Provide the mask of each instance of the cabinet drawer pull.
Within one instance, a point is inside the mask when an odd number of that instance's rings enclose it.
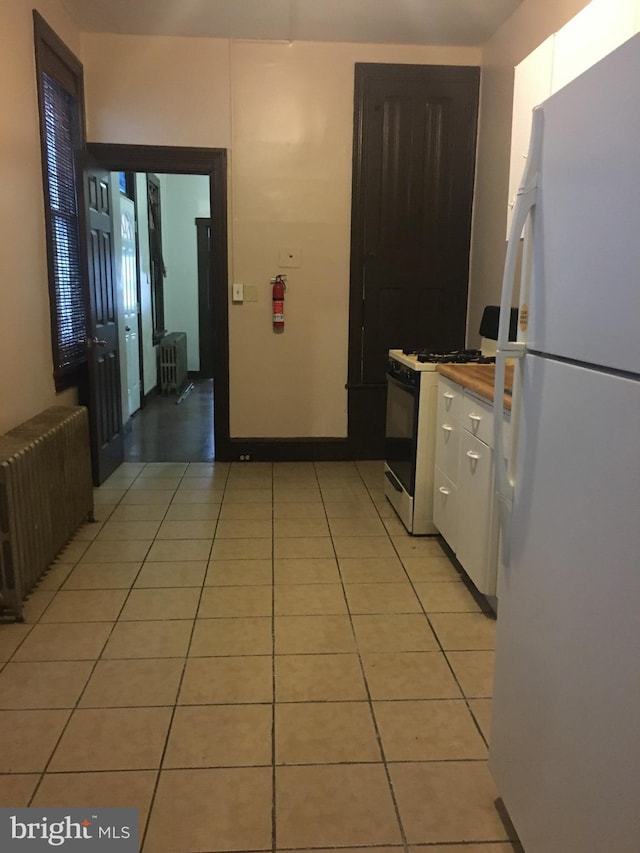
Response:
[[[483,419],[482,416],[477,415],[473,414],[469,414],[469,419],[475,423],[479,423]]]
[[[453,431],[453,427],[452,426],[447,424],[443,424],[442,427],[443,430],[447,432],[451,432]]]
[[[482,456],[476,452],[469,450],[466,455],[471,459],[475,460],[479,460]]]
[[[453,400],[455,395],[453,393],[449,392],[444,392],[443,395],[444,398],[448,400]]]
[[[440,486],[439,488],[439,492],[446,496],[447,496],[450,494],[450,490],[443,486]]]

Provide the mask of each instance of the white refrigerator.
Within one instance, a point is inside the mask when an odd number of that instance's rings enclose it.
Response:
[[[498,791],[527,853],[637,853],[640,849],[640,36],[634,37],[534,110],[531,146],[514,216],[504,276],[495,399],[501,402],[505,360],[515,360],[511,455],[504,465],[500,451],[495,453],[503,557],[498,584],[496,667],[489,763]],[[507,341],[516,258],[524,227],[518,342]],[[495,448],[502,446],[502,412],[495,412]]]

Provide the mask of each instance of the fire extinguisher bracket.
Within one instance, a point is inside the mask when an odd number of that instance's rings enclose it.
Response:
[[[284,328],[284,301],[286,286],[286,275],[277,275],[270,281],[272,288],[272,321],[274,331],[282,331]]]

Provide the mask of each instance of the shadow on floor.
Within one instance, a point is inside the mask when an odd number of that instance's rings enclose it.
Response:
[[[193,390],[177,405],[175,395],[153,397],[130,419],[125,436],[124,460],[131,462],[210,462],[214,460],[213,393],[213,379],[195,380]]]

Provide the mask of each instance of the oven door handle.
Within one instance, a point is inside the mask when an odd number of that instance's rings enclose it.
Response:
[[[418,393],[418,389],[415,385],[408,382],[404,382],[400,379],[390,373],[387,372],[387,378],[388,382],[395,385],[399,388],[403,390],[411,393],[415,395]]]
[[[398,480],[393,473],[389,470],[385,470],[385,475],[395,490],[400,493],[403,491],[402,486]]]
[[[387,386],[386,383],[367,383],[347,382],[344,386],[346,390],[381,390],[386,389]]]

